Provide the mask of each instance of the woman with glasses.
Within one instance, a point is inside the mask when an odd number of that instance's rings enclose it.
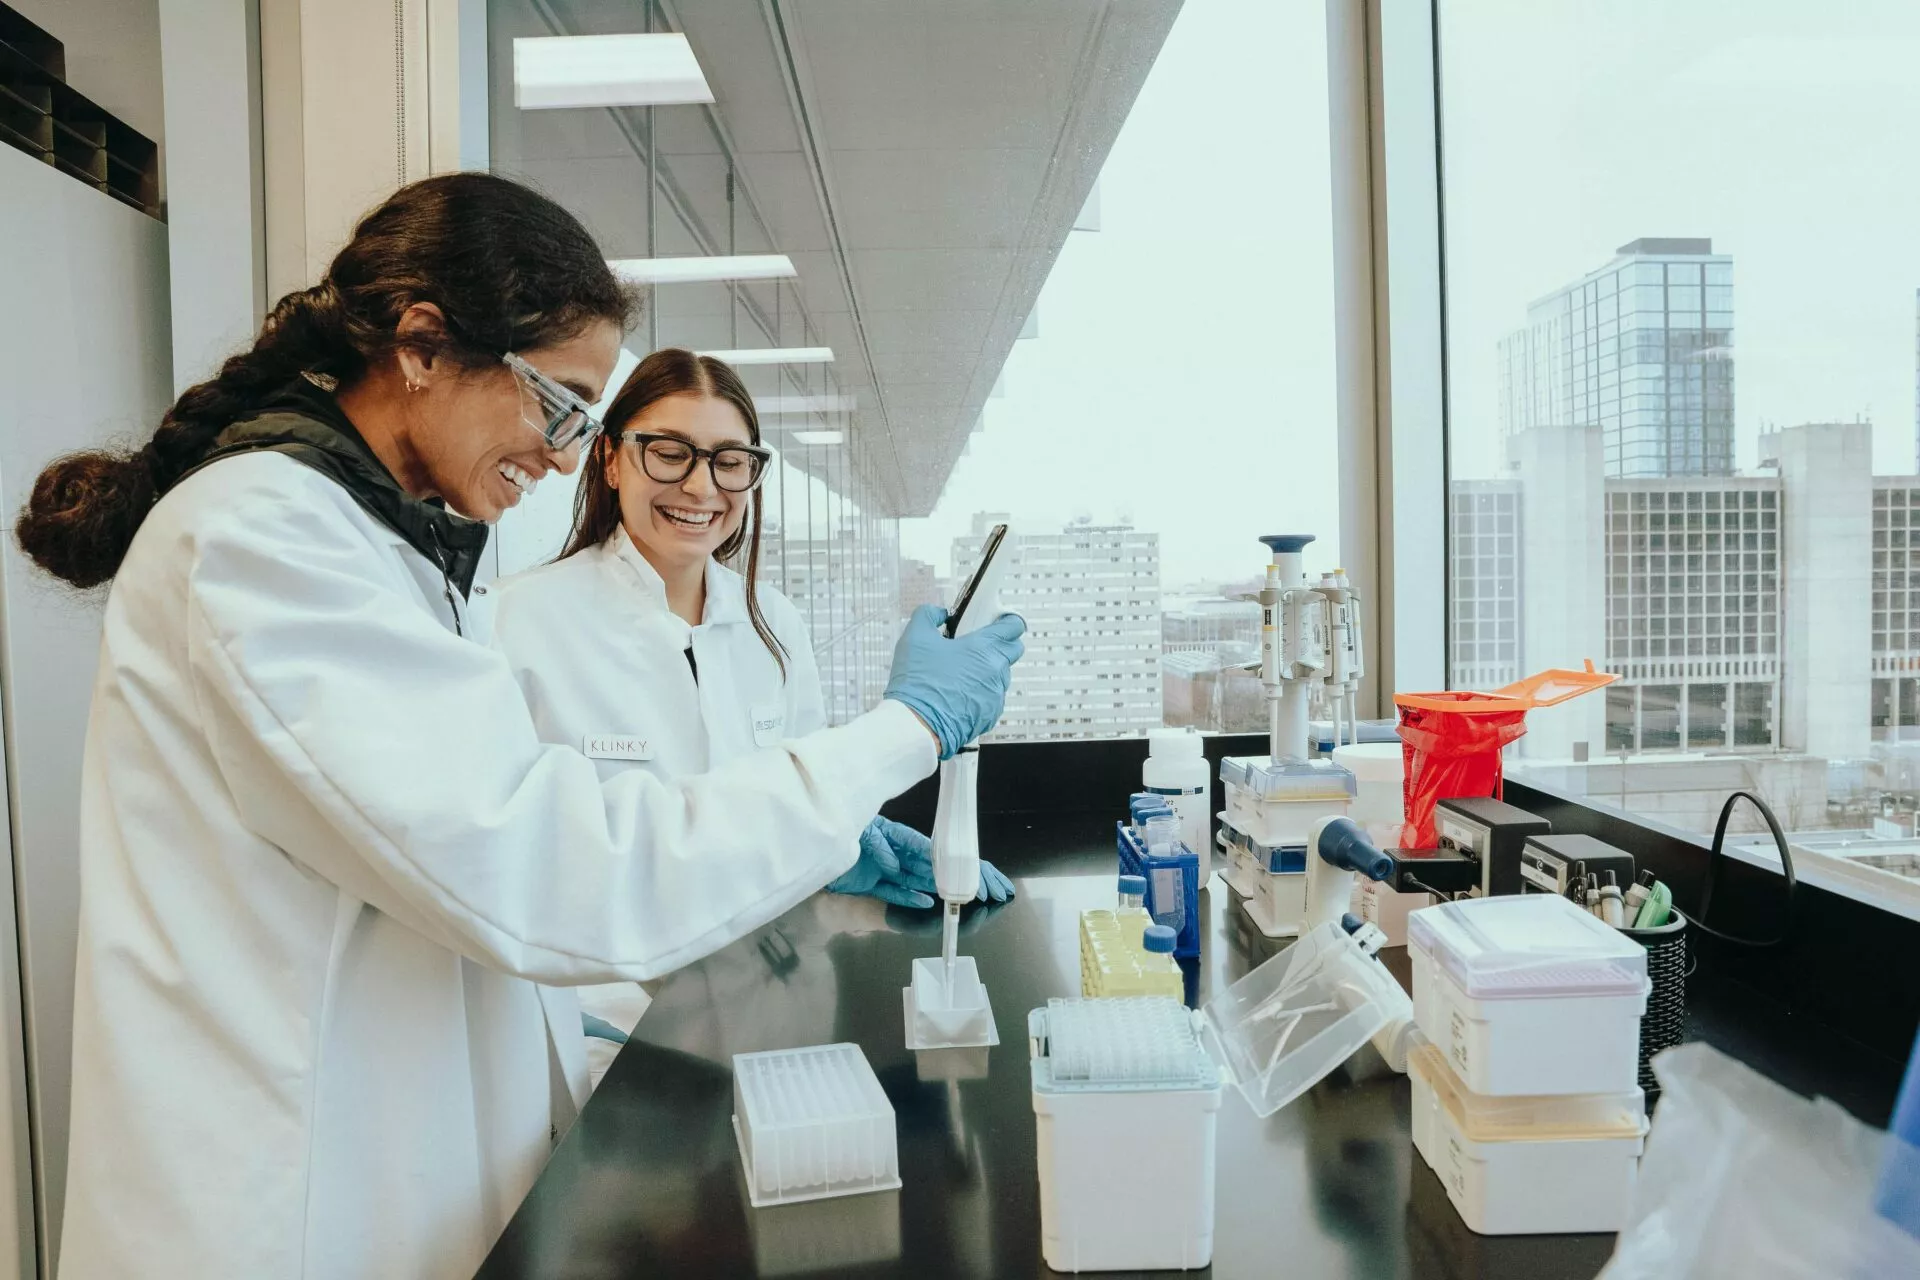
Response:
[[[582,225],[546,197],[502,179],[466,172],[406,186],[361,221],[318,285],[281,299],[252,345],[181,396],[141,447],[59,458],[39,475],[15,533],[39,566],[78,588],[111,581],[83,763],[70,1136],[61,1277],[469,1277],[531,1183],[576,1104],[551,1063],[580,1040],[578,1012],[556,1025],[541,994],[550,986],[646,979],[689,963],[772,918],[847,869],[873,809],[997,717],[1019,641],[1006,632],[947,641],[929,624],[904,636],[884,705],[852,724],[789,741],[698,777],[603,776],[578,744],[544,744],[504,659],[471,636],[464,601],[489,525],[548,473],[574,469],[633,305]]]
[[[559,559],[494,586],[493,643],[508,656],[543,740],[584,747],[607,780],[638,770],[666,780],[693,776],[825,726],[824,699],[807,623],[785,595],[760,581],[763,482],[774,455],[763,445],[754,401],[735,371],[719,359],[670,348],[652,353],[635,368],[607,410],[605,432],[583,459],[572,532]],[[924,835],[876,817],[861,834],[862,858],[828,887],[918,909],[934,905],[930,850]],[[648,1000],[636,985],[625,983],[578,990],[579,1000],[596,1032],[595,1067],[636,1023]],[[1013,893],[1011,882],[984,862],[979,897],[1002,902]],[[575,1054],[567,1062],[578,1086],[588,1058]]]

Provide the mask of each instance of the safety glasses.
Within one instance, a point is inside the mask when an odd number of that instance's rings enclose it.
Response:
[[[589,406],[574,393],[548,377],[516,354],[509,352],[502,357],[503,362],[515,375],[523,392],[522,420],[542,435],[549,447],[556,450],[565,450],[577,444],[584,445],[600,434],[604,426],[589,412]],[[528,398],[537,407],[538,418],[529,415],[526,408]]]
[[[715,486],[723,491],[739,493],[752,490],[759,484],[773,455],[770,450],[748,445],[724,445],[711,450],[699,448],[679,437],[630,430],[620,433],[621,442],[639,449],[643,470],[656,483],[673,484],[685,479],[701,459],[706,459]]]

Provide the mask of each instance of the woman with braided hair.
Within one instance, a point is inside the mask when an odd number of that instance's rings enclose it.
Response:
[[[903,637],[886,701],[853,723],[758,751],[698,778],[602,777],[578,745],[542,744],[507,661],[473,638],[464,600],[491,522],[548,473],[574,469],[633,305],[581,224],[544,196],[495,176],[457,173],[406,186],[362,220],[319,284],[281,300],[252,346],[181,397],[141,449],[62,458],[39,476],[15,535],[39,566],[79,588],[111,582],[83,764],[71,1137],[60,1275],[68,1280],[143,1277],[468,1277],[529,1186],[576,1103],[561,1055],[579,1052],[580,1025],[555,1026],[540,988],[654,978],[752,931],[850,867],[861,829],[884,800],[931,772],[942,748],[984,732],[996,720],[1018,644],[946,639],[928,625]]]

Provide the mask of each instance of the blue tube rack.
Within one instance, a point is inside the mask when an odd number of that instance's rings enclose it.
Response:
[[[1201,865],[1198,856],[1182,842],[1178,853],[1157,857],[1148,853],[1140,833],[1124,822],[1116,822],[1119,874],[1143,876],[1147,882],[1146,909],[1157,924],[1172,906],[1161,897],[1170,871],[1176,874],[1181,900],[1182,922],[1177,930],[1174,955],[1180,958],[1198,957],[1201,929],[1199,899]]]

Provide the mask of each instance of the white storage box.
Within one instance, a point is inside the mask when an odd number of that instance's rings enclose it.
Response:
[[[1358,784],[1350,772],[1328,760],[1272,762],[1267,756],[1229,757],[1223,760],[1220,769],[1226,806],[1223,819],[1258,846],[1305,846],[1311,827],[1322,817],[1347,815]]]
[[[1318,927],[1235,983],[1197,1016],[1171,998],[1055,1000],[1029,1016],[1033,1104],[1036,1115],[1043,1253],[1049,1267],[1061,1271],[1193,1269],[1210,1264],[1213,1237],[1215,1128],[1223,1078],[1230,1078],[1257,1116],[1269,1116],[1329,1073],[1384,1026],[1395,1012],[1405,1018],[1405,997],[1389,974],[1334,923]]]
[[[757,1207],[896,1188],[901,1186],[894,1112],[859,1046],[841,1043],[820,1046],[734,1055],[734,1125],[752,1204]]]
[[[1212,1260],[1215,1122],[1221,1099],[1221,1076],[1197,1042],[1190,1014],[1180,1002],[1166,997],[1055,1000],[1029,1016],[1033,1105],[1036,1116],[1043,1256],[1055,1271],[1168,1270],[1205,1267]],[[1143,1178],[1151,1178],[1152,1192],[1143,1198]]]
[[[1618,1232],[1626,1221],[1647,1126],[1642,1093],[1636,1088],[1614,1094],[1573,1096],[1485,1098],[1466,1092],[1434,1045],[1421,1045],[1409,1058],[1409,1076],[1412,1086],[1412,1130],[1416,1149],[1442,1182],[1452,1204],[1470,1230],[1489,1235]]]
[[[1472,1093],[1491,1096],[1620,1093],[1638,1086],[1639,1023],[1650,991],[1644,947],[1558,895],[1527,894],[1455,901],[1413,912],[1407,919],[1416,1022]]]

